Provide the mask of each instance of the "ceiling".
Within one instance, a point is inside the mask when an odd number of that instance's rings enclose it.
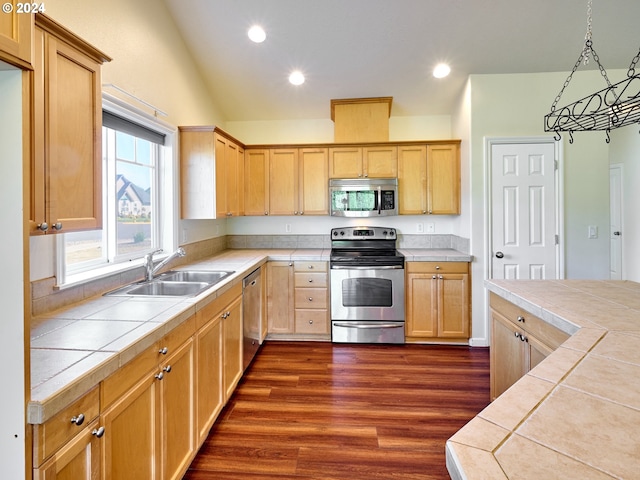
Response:
[[[452,113],[469,75],[544,72],[570,72],[582,49],[587,28],[587,0],[329,0],[164,0],[207,83],[216,105],[229,121],[243,121],[330,118],[330,99],[370,97],[393,97],[392,116],[437,115]],[[593,45],[605,69],[627,69],[640,47],[640,0],[595,0],[592,11]],[[255,44],[247,38],[247,29],[256,22],[268,32],[265,43]],[[430,72],[442,60],[451,64],[452,72],[446,79],[435,79]],[[289,84],[288,75],[296,68],[306,75],[306,82],[298,88]],[[595,68],[595,61],[580,69]],[[610,77],[612,83],[623,79]]]

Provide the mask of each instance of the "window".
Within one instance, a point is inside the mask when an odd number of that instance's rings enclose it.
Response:
[[[102,153],[103,181],[102,189],[103,207],[103,230],[65,233],[58,243],[58,284],[64,284],[87,279],[134,265],[138,266],[147,253],[159,249],[171,252],[177,244],[175,236],[176,210],[174,181],[175,173],[172,144],[174,135],[173,130],[157,120],[118,102],[105,99],[103,105]]]

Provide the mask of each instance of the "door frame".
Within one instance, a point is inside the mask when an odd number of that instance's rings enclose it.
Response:
[[[612,216],[611,208],[612,204],[611,199],[612,192],[611,185],[611,171],[615,169],[620,171],[620,187],[617,193],[620,211],[620,221],[619,230],[623,233],[619,240],[620,242],[620,276],[622,280],[626,279],[626,271],[624,261],[624,230],[625,232],[624,223],[624,186],[623,182],[624,176],[624,163],[609,164],[609,169],[610,175],[609,179],[610,193],[610,202],[609,209],[610,213],[609,218],[609,224],[608,228],[610,256],[609,263],[610,261],[610,273],[611,271],[611,244],[612,240],[611,223]]]
[[[564,178],[563,145],[561,141],[557,141],[551,136],[534,136],[530,137],[485,137],[484,185],[485,219],[484,223],[485,233],[485,279],[492,279],[492,257],[493,253],[492,244],[493,240],[492,181],[492,149],[494,145],[507,144],[525,144],[548,143],[554,145],[554,154],[557,166],[554,182],[555,182],[555,227],[558,240],[556,246],[556,265],[555,278],[560,279],[565,278],[564,231]],[[488,300],[486,303],[488,312]]]

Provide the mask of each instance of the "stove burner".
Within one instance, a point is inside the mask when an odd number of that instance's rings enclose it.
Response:
[[[330,258],[330,268],[357,267],[378,267],[382,266],[404,268],[404,256],[396,250],[396,232],[394,228],[378,227],[350,227],[344,228],[332,229],[331,235],[332,241],[332,248]]]

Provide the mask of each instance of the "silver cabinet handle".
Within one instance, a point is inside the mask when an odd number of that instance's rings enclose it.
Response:
[[[54,230],[58,230],[58,231],[62,230],[62,223],[58,222],[52,225],[52,227]]]
[[[522,316],[518,316],[517,319],[517,321],[523,323],[525,322],[525,318]]]
[[[81,413],[81,414],[72,417],[70,421],[72,423],[78,426],[82,425],[84,421],[85,417],[84,414]]]
[[[309,264],[308,267],[308,269],[312,269],[315,267],[311,264]]]
[[[168,352],[168,348],[166,347],[164,347],[162,348],[157,352],[163,355],[166,355]]]
[[[101,438],[104,434],[105,433],[105,429],[103,425],[101,428],[95,429],[90,433],[98,438]]]
[[[155,375],[155,377],[156,379],[161,380],[164,378],[164,374],[165,373],[161,372]]]
[[[313,299],[312,297],[308,297],[308,299],[310,302],[314,300]]]
[[[170,373],[172,368],[171,365],[167,365],[167,366],[163,368],[163,371],[167,373]]]
[[[313,283],[313,279],[308,279],[308,283]]]
[[[38,223],[37,228],[41,231],[45,232],[47,231],[49,227],[48,223],[44,222],[43,222],[39,224]]]
[[[309,324],[312,325],[313,324],[313,320],[309,320]]]

